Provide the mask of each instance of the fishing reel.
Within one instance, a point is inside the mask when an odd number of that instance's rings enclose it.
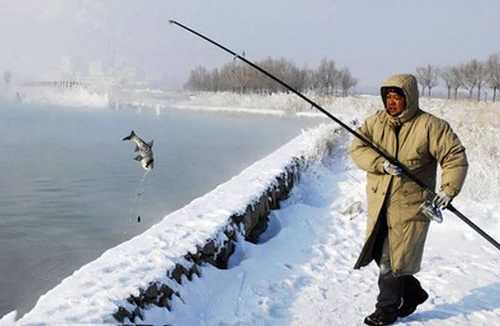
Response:
[[[440,208],[433,203],[433,201],[429,200],[425,200],[420,206],[419,208],[422,213],[431,221],[437,222],[438,223],[442,223],[443,221],[443,216]]]

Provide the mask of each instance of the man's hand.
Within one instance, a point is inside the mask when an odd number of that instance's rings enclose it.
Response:
[[[451,197],[447,195],[444,191],[440,191],[435,197],[433,200],[433,205],[441,209],[445,209],[450,203],[452,199]]]
[[[403,170],[399,167],[393,164],[386,160],[383,165],[383,168],[386,173],[395,176],[399,176],[403,174]]]

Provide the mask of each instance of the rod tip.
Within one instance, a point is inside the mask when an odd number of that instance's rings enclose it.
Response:
[[[175,23],[176,23],[176,21],[172,19],[168,20],[168,22],[172,24]]]

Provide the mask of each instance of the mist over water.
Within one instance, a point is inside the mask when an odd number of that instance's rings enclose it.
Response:
[[[0,290],[0,316],[16,308],[22,316],[34,305],[39,296],[48,291],[81,266],[102,254],[105,250],[139,234],[160,220],[166,215],[211,190],[296,136],[302,129],[318,124],[316,120],[224,113],[207,113],[191,111],[165,110],[158,115],[145,110],[141,114],[128,109],[120,112],[110,110],[88,111],[82,109],[8,105],[2,104],[0,124],[0,186]],[[132,144],[120,140],[133,130],[147,141],[154,139],[155,169],[141,181],[145,172],[133,158],[136,154]],[[137,222],[137,215],[141,215],[141,223]]]

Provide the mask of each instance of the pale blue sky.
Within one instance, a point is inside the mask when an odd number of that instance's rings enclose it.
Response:
[[[27,78],[48,75],[60,65],[62,56],[69,56],[82,63],[98,59],[108,63],[114,53],[115,58],[141,67],[150,78],[162,79],[171,87],[179,86],[186,80],[190,70],[199,64],[214,67],[231,60],[226,54],[189,34],[167,23],[173,17],[239,52],[245,50],[249,59],[258,60],[268,56],[285,57],[300,65],[316,66],[322,57],[331,57],[341,66],[347,66],[360,81],[359,88],[376,87],[389,74],[400,72],[413,72],[416,66],[429,63],[440,65],[460,63],[473,58],[484,59],[491,54],[500,51],[499,35],[500,27],[500,1],[494,0],[428,0],[412,1],[390,0],[369,1],[327,0],[264,0],[242,1],[231,0],[135,1],[111,0],[107,1],[63,0],[0,0],[0,38],[3,42],[0,57],[0,70],[10,69],[16,74]]]

